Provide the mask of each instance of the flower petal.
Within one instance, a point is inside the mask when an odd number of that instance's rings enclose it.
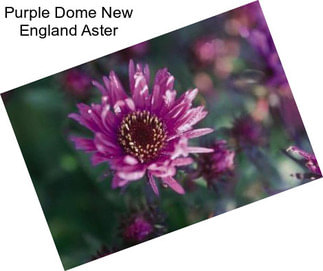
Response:
[[[114,105],[117,101],[126,99],[128,97],[125,92],[116,74],[112,71],[111,71],[109,75],[109,78],[105,76],[104,75],[103,80],[106,90],[107,88],[107,93],[109,100],[110,105],[114,106]]]
[[[93,154],[91,158],[92,165],[95,166],[102,163],[109,161],[109,157],[108,157],[105,155],[101,153],[97,152]]]
[[[113,177],[111,185],[113,189],[115,189],[119,187],[125,186],[129,181],[127,180],[122,179],[116,175],[113,176],[115,177]]]
[[[166,177],[162,178],[163,182],[176,192],[179,194],[185,194],[185,192],[183,188],[174,178],[169,176],[170,177]]]
[[[211,148],[197,147],[188,147],[187,150],[190,153],[211,153],[215,151]]]
[[[68,117],[73,119],[75,120],[81,125],[87,128],[93,132],[99,131],[100,129],[92,118],[91,114],[90,114],[92,110],[91,107],[85,104],[79,103],[77,106],[79,110],[80,114],[74,113],[69,114]]]
[[[193,108],[187,111],[185,115],[175,122],[177,123],[173,124],[176,126],[178,131],[180,132],[184,132],[189,130],[194,125],[201,120],[208,114],[206,113],[208,112],[204,111],[204,106],[198,106],[200,107]]]
[[[185,132],[183,135],[188,138],[196,138],[213,132],[214,130],[210,128],[202,128],[200,129],[196,129]]]
[[[137,159],[130,155],[126,155],[123,160],[123,162],[129,165],[136,165],[138,164],[138,160]]]
[[[168,72],[166,68],[157,71],[155,78],[154,84],[153,85],[153,89],[151,97],[151,110],[154,112],[159,113],[159,112],[165,104],[166,109],[168,109],[168,107],[174,103],[173,99],[175,99],[176,93],[176,91],[173,91],[174,81],[174,77]],[[163,99],[160,98],[163,97]],[[168,92],[167,94],[165,93]]]
[[[83,150],[87,152],[92,152],[97,150],[95,145],[93,141],[93,139],[83,138],[74,136],[70,136],[70,140],[74,142],[76,150]]]
[[[155,176],[161,178],[169,176],[174,176],[176,173],[176,169],[174,166],[166,165],[161,166],[156,164],[151,164],[148,168],[149,171]]]
[[[287,152],[291,151],[298,154],[299,155],[303,157],[307,160],[310,160],[315,159],[315,156],[311,154],[306,152],[295,146],[290,146],[287,150]]]
[[[149,183],[152,188],[152,189],[157,196],[159,196],[159,191],[157,185],[153,176],[151,173],[148,173],[148,177]]]
[[[98,151],[102,153],[109,154],[114,154],[121,153],[121,150],[119,145],[115,142],[102,133],[97,133],[95,134],[94,143]]]
[[[102,94],[103,96],[107,96],[107,91],[103,85],[102,85],[97,81],[93,80],[92,83],[98,90],[99,88],[99,90]]]
[[[185,157],[187,158],[179,158],[175,159],[172,163],[173,166],[184,166],[189,165],[193,163],[193,159],[189,157]]]
[[[142,171],[138,170],[140,171],[133,171],[127,172],[119,171],[117,172],[117,176],[123,179],[131,181],[136,180],[137,180],[143,177],[145,173],[145,170],[140,170]]]
[[[136,107],[136,108],[141,109],[145,108],[146,102],[148,102],[149,93],[148,88],[148,84],[146,80],[146,78],[142,72],[138,72],[134,75],[135,83],[133,92],[133,96],[132,97],[135,103]]]
[[[194,100],[198,93],[198,89],[196,88],[194,89],[192,89],[187,91],[183,94],[181,96],[177,101],[177,105],[179,103],[186,103],[190,105],[191,106],[193,100]]]

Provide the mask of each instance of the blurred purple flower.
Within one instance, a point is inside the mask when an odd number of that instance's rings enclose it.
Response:
[[[142,56],[146,54],[148,52],[149,48],[149,42],[147,41],[143,42],[142,42],[131,47],[129,49],[134,55],[138,56]]]
[[[239,56],[240,52],[240,45],[236,40],[232,39],[223,39],[206,37],[202,37],[196,41],[193,47],[194,54],[198,64],[203,65],[201,66],[211,65],[213,66],[214,74],[221,78],[225,78],[229,76],[232,71],[234,67],[234,63],[235,59]]]
[[[316,155],[308,153],[295,146],[290,146],[287,150],[287,152],[291,152],[300,156],[304,159],[305,165],[314,175],[313,177],[313,175],[309,178],[314,178],[321,177],[322,175],[322,174],[315,156]],[[300,174],[295,175],[299,177],[302,175]]]
[[[65,89],[70,93],[75,96],[83,98],[84,97],[88,96],[88,91],[92,86],[91,82],[91,78],[85,73],[79,69],[76,68],[66,71],[63,77],[63,84]]]
[[[211,94],[214,89],[213,82],[211,78],[207,73],[203,72],[198,72],[200,73],[195,74],[194,79],[194,83],[201,93],[206,94]]]
[[[212,153],[199,155],[198,160],[198,164],[197,177],[202,177],[210,184],[214,180],[222,179],[223,175],[231,175],[234,168],[234,164],[235,152],[227,148],[227,142],[224,140],[216,140],[213,144],[212,149],[215,151]]]
[[[149,41],[145,41],[143,42],[142,42],[127,48],[120,51],[115,54],[119,59],[120,57],[119,62],[120,60],[127,61],[128,63],[129,59],[135,58],[142,57],[143,57],[149,52],[150,48],[150,43]]]
[[[135,208],[131,207],[132,209],[131,213],[126,216],[122,218],[120,226],[121,236],[126,244],[136,244],[161,235],[167,231],[165,224],[165,216],[156,205],[152,203],[147,206],[146,205],[138,206]]]
[[[269,75],[267,82],[268,86],[276,87],[287,83],[287,79],[284,72],[283,68],[276,50],[273,41],[269,32],[268,28],[262,30],[256,29],[253,30],[248,38],[251,44],[255,47],[265,60],[269,72],[266,73]]]
[[[276,87],[287,83],[287,79],[284,72],[272,38],[270,32],[259,4],[256,6],[259,8],[253,8],[253,16],[256,20],[256,23],[254,27],[250,29],[248,36],[246,37],[249,42],[255,49],[259,55],[263,57],[267,66],[268,72],[269,77],[267,81],[267,85],[274,87]]]
[[[250,43],[263,58],[266,65],[266,70],[267,78],[265,83],[267,88],[270,90],[269,101],[269,105],[271,106],[272,110],[277,112],[282,120],[285,124],[288,132],[292,137],[296,137],[300,129],[303,129],[303,124],[295,102],[281,63],[273,41],[261,10],[259,10],[258,23],[258,27],[252,30],[248,38]]]
[[[201,38],[195,42],[193,50],[196,57],[198,61],[202,64],[211,64],[215,60],[216,54],[216,39],[212,38]]]
[[[258,2],[254,2],[238,8],[233,10],[229,13],[227,14],[228,18],[225,23],[225,29],[227,33],[234,36],[239,35],[242,37],[248,37],[250,33],[250,30],[255,27],[259,20],[259,15],[261,15],[261,10],[260,6]]]
[[[242,116],[234,120],[233,126],[231,129],[231,134],[235,139],[240,146],[246,146],[263,145],[266,143],[265,132],[263,127],[261,123],[257,122],[249,115],[242,115]]]
[[[158,188],[155,181],[155,177],[160,178],[164,186],[168,186],[179,194],[185,194],[184,188],[172,177],[176,174],[176,167],[192,164],[192,159],[188,157],[189,153],[199,153],[212,152],[212,149],[188,146],[188,140],[207,134],[214,130],[207,128],[193,130],[193,126],[208,114],[202,105],[192,109],[192,102],[198,93],[198,89],[188,90],[176,100],[176,92],[173,88],[175,78],[165,69],[158,70],[150,95],[148,87],[150,76],[148,66],[136,65],[130,60],[129,73],[131,97],[127,95],[115,73],[111,71],[109,77],[103,77],[104,86],[94,80],[93,84],[102,92],[102,100],[100,104],[93,104],[89,106],[85,104],[78,104],[79,114],[73,113],[68,116],[95,133],[94,138],[70,137],[77,149],[92,153],[92,164],[96,165],[107,161],[114,172],[112,183],[113,188],[122,187],[147,175],[150,184],[155,194],[159,194]]]
[[[147,239],[153,231],[154,230],[153,225],[144,218],[139,216],[134,219],[124,230],[123,235],[126,240],[132,242],[141,242]]]

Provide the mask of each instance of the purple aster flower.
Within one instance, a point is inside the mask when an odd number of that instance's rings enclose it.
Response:
[[[157,206],[156,204],[152,203],[148,206],[142,205],[135,208],[131,207],[132,211],[122,218],[120,225],[120,232],[123,239],[126,245],[130,245],[139,243],[155,237],[160,236],[165,233],[167,229],[165,225],[165,216]]]
[[[314,179],[318,177],[321,177],[322,175],[321,171],[316,158],[314,154],[311,154],[306,152],[295,146],[290,146],[287,150],[287,152],[291,152],[300,156],[303,158],[305,165],[310,171],[312,173],[311,176],[307,176],[311,179]],[[297,177],[302,177],[301,174],[296,174]],[[304,177],[306,177],[305,174]]]
[[[149,237],[152,233],[154,229],[153,225],[147,220],[144,217],[140,216],[139,217],[135,217],[127,227],[125,227],[123,234],[124,239],[129,242],[141,242],[148,239]]]
[[[231,129],[231,135],[236,139],[237,143],[241,146],[260,145],[264,145],[266,142],[265,134],[263,126],[258,122],[253,119],[250,115],[243,115],[235,120],[232,128]]]
[[[202,177],[210,184],[215,180],[220,180],[223,176],[228,175],[232,175],[232,173],[234,168],[234,164],[235,152],[228,149],[226,140],[216,140],[211,148],[215,151],[213,153],[203,154],[199,155],[198,160],[198,177]]]
[[[164,185],[169,187],[180,194],[185,193],[183,188],[174,178],[177,167],[192,164],[192,159],[188,157],[189,153],[203,153],[212,152],[212,149],[188,146],[188,140],[213,132],[211,128],[192,129],[194,125],[208,115],[203,106],[192,107],[192,102],[198,93],[197,89],[189,90],[177,98],[174,88],[174,77],[164,68],[157,72],[151,93],[148,88],[150,77],[148,66],[136,65],[130,60],[129,70],[130,88],[131,96],[127,95],[116,74],[111,70],[109,77],[103,77],[103,85],[94,80],[93,84],[102,92],[101,104],[78,104],[79,114],[73,113],[68,116],[93,132],[93,138],[71,137],[77,149],[93,153],[92,160],[93,165],[105,162],[109,163],[110,167],[114,172],[112,183],[113,188],[122,187],[132,182],[140,179],[146,175],[155,194],[160,194],[154,178],[159,178]]]

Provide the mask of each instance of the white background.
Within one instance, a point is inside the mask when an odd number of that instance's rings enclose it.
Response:
[[[212,16],[251,1],[228,0],[218,1],[172,1],[168,0],[158,1],[108,1],[90,0],[56,1],[8,0],[1,0],[0,11],[0,91],[5,91],[110,53],[114,51]],[[76,268],[75,271],[88,270],[251,270],[323,270],[322,250],[323,244],[323,220],[322,216],[323,202],[323,184],[321,179],[282,193],[170,234]],[[63,270],[62,266],[27,170],[3,105],[1,101],[0,106],[0,252],[1,257],[0,270]],[[323,60],[322,9],[320,0],[297,1],[293,0],[276,1],[272,0],[261,0],[261,4],[312,144],[319,161],[323,162],[322,93],[322,66]],[[4,6],[9,5],[16,7],[35,7],[40,6],[50,8],[55,5],[75,7],[95,7],[111,5],[115,7],[134,8],[133,20],[112,20],[111,25],[117,24],[121,29],[117,38],[54,38],[42,40],[35,38],[18,37],[18,25],[21,21],[12,19],[8,20],[3,19]],[[91,19],[89,24],[105,23]],[[35,24],[49,22],[34,20]]]

